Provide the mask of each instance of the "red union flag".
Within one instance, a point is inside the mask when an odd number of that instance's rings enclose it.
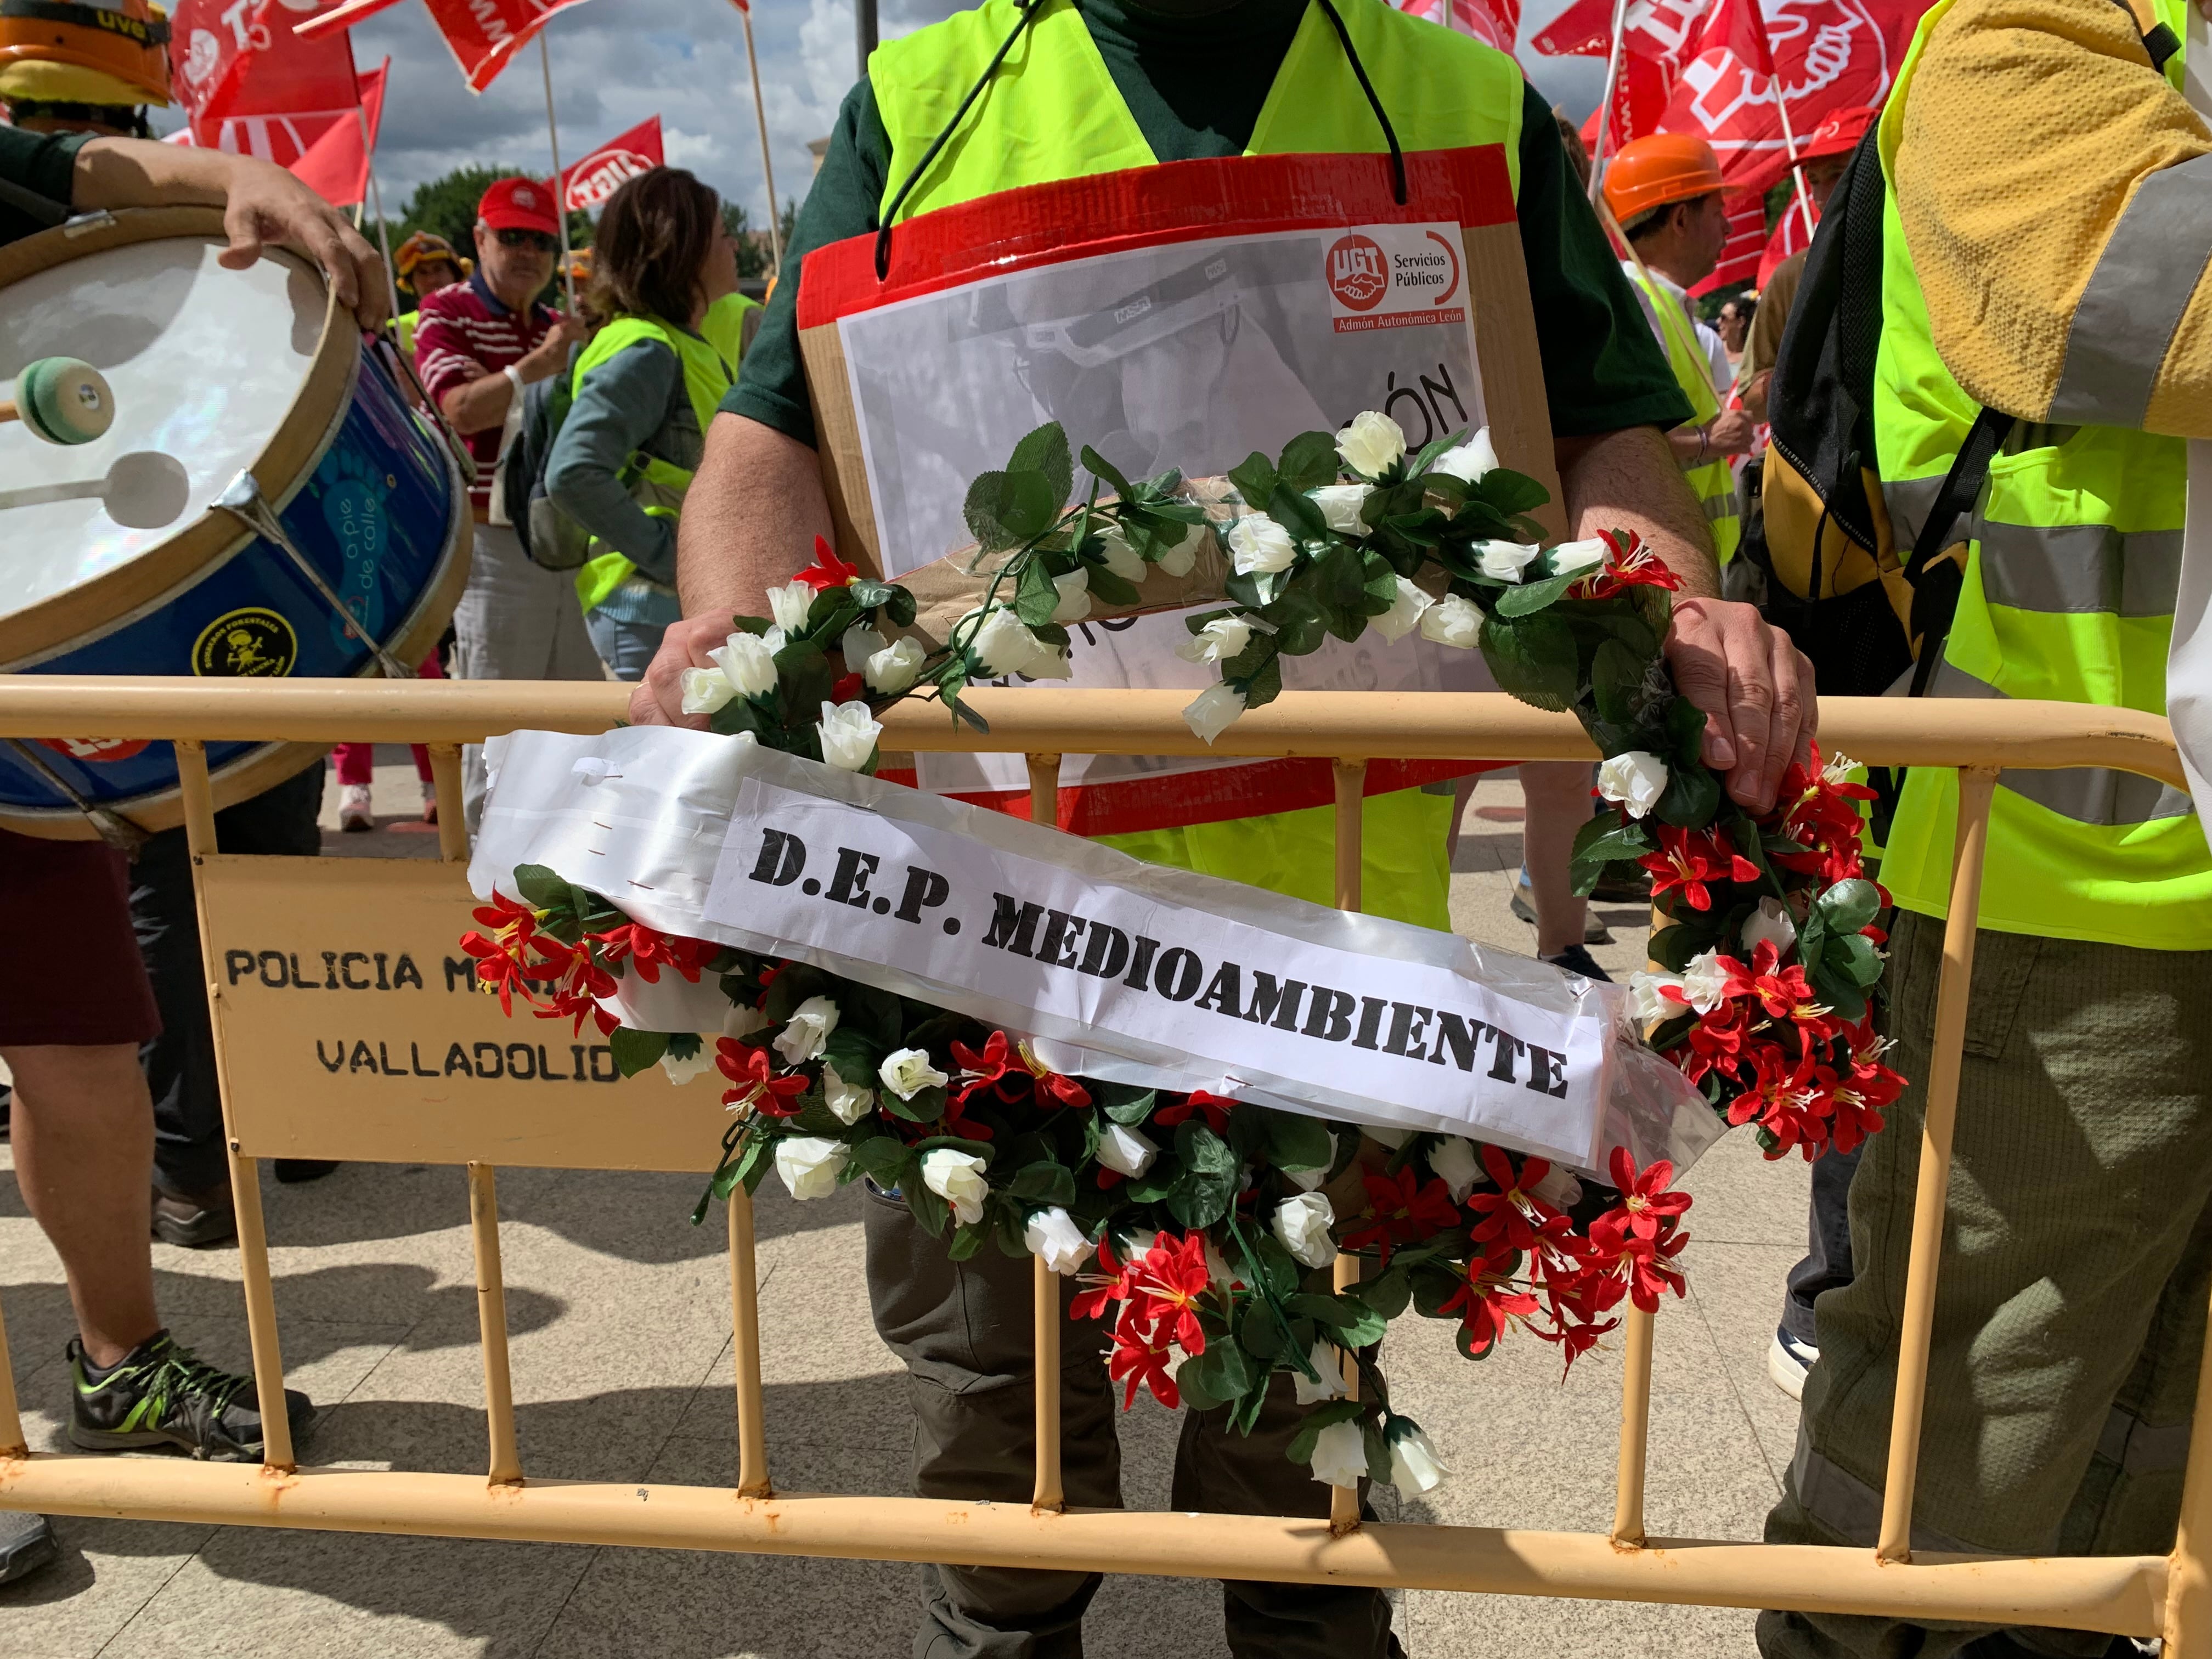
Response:
[[[1882,103],[1926,0],[1717,0],[1692,53],[1685,60],[1661,126],[1666,131],[1701,135],[1712,144],[1731,189],[1765,189],[1786,172],[1788,161],[1775,98],[1778,83],[1787,105],[1791,131],[1801,141],[1831,110]]]
[[[428,10],[459,65],[471,91],[481,93],[511,61],[514,53],[533,38],[550,17],[583,0],[426,0]]]
[[[601,205],[625,181],[665,163],[660,118],[656,114],[578,161],[562,173],[567,210],[585,210]]]
[[[1450,27],[1500,51],[1512,52],[1518,33],[1521,7],[1520,0],[1397,0],[1401,11],[1440,23],[1445,22],[1445,8],[1449,5]]]
[[[172,84],[201,145],[271,154],[239,143],[219,143],[218,124],[230,118],[276,118],[310,124],[302,141],[308,143],[341,112],[349,114],[358,105],[350,46],[342,29],[309,40],[295,36],[293,26],[333,8],[324,0],[180,0],[174,11],[171,31]],[[295,156],[271,156],[283,163]]]
[[[1626,55],[1650,58],[1674,71],[1699,33],[1713,0],[1631,0],[1625,16]],[[1538,51],[1547,55],[1604,57],[1610,53],[1612,8],[1610,0],[1577,0],[1531,40]]]

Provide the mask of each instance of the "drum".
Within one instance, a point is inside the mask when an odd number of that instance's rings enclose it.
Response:
[[[0,672],[239,677],[410,675],[441,635],[466,579],[471,521],[462,465],[442,434],[408,403],[387,347],[364,351],[360,331],[307,259],[274,250],[243,272],[222,268],[221,214],[209,209],[156,209],[97,215],[0,248],[0,375],[12,383],[37,359],[80,357],[106,377],[115,413],[104,435],[64,448],[41,441],[27,420],[0,424]],[[42,836],[121,839],[176,826],[183,817],[173,745],[122,735],[0,741],[0,826]],[[271,787],[318,757],[319,745],[209,744],[208,755],[218,808]]]

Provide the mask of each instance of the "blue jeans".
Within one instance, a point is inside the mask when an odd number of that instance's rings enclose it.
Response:
[[[641,680],[661,642],[665,623],[621,620],[610,617],[604,609],[594,609],[584,617],[593,647],[617,678],[629,683]]]

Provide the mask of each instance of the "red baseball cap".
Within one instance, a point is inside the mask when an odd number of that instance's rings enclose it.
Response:
[[[1849,155],[1880,115],[1878,107],[1863,106],[1832,110],[1805,139],[1798,153],[1799,161]]]
[[[555,215],[553,191],[550,185],[527,178],[507,178],[496,180],[480,198],[478,219],[493,230],[516,229],[533,230],[556,236],[560,228]]]

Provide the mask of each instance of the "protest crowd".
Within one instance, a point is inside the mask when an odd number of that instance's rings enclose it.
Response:
[[[1881,68],[1803,74],[1807,18],[1821,8],[1575,3],[1532,38],[1536,50],[1607,59],[1607,95],[1585,122],[1553,109],[1514,57],[1517,0],[989,0],[878,46],[851,88],[767,285],[725,201],[656,154],[577,180],[503,172],[483,191],[469,233],[378,235],[368,82],[334,137],[262,160],[222,140],[190,0],[173,20],[143,0],[0,6],[0,242],[47,234],[70,215],[198,204],[223,215],[225,265],[294,249],[320,272],[428,443],[465,451],[465,580],[447,625],[404,670],[423,679],[627,682],[631,727],[723,731],[752,634],[799,635],[826,583],[916,585],[952,541],[869,570],[830,451],[854,471],[852,396],[904,397],[868,441],[894,446],[995,400],[1063,420],[1130,476],[1224,474],[1310,425],[1333,430],[1348,471],[1394,485],[1411,453],[1449,469],[1504,428],[1495,397],[1431,448],[1393,393],[1376,467],[1320,349],[1151,271],[1080,305],[996,294],[871,332],[854,286],[1012,234],[991,216],[1021,191],[1024,235],[1071,245],[1139,228],[1065,216],[1212,189],[1286,235],[1264,167],[1316,157],[1358,160],[1332,176],[1348,226],[1442,222],[1477,187],[1450,161],[1480,152],[1516,270],[1558,485],[1545,541],[1632,545],[1671,590],[1662,653],[1720,804],[1747,824],[1820,793],[1821,700],[1833,696],[2039,700],[2168,714],[2168,650],[2201,629],[2211,582],[2184,552],[2212,438],[2212,128],[2184,79],[2212,0],[1936,0],[1874,8]],[[2162,1554],[2172,1546],[2212,1293],[2212,870],[2186,792],[2121,771],[2004,771],[1996,777],[1911,1531],[1917,1549],[2001,1555]],[[223,1250],[239,1235],[203,930],[185,827],[113,840],[0,831],[0,913],[46,949],[0,957],[0,1058],[23,1202],[67,1268],[69,1441],[82,1450],[258,1462],[273,1407],[157,1303],[149,1243]],[[1872,1547],[1887,1457],[1960,791],[1942,768],[1853,774],[1884,991],[1866,1025],[1902,1092],[1874,1103],[1878,1134],[1815,1130],[1804,1259],[1773,1285],[1774,1385],[1802,1402],[1770,1542]],[[958,1256],[896,1181],[862,1180],[874,1328],[915,1378],[915,1495],[1025,1504],[1030,1500],[1032,1264],[990,1248]],[[1336,890],[1327,761],[1063,777],[1061,828],[1152,864],[1328,905]],[[1616,856],[1590,878],[1594,810],[1609,823],[1633,787],[1582,762],[1527,763],[1514,912],[1528,956],[1608,983],[1593,903],[1662,904],[1695,872]],[[1252,641],[1290,627],[1232,580],[1212,652],[1081,624],[1128,571],[1038,614],[1024,662],[980,656],[972,678],[1011,687],[1211,685],[1261,697],[1231,671]],[[1364,909],[1449,932],[1453,852],[1479,763],[1375,763],[1362,806]],[[933,1565],[922,1570],[920,1656],[1074,1656],[1098,1574]],[[1331,1488],[1294,1445],[1313,1407],[1304,1379],[1279,1374],[1237,1436],[1188,1408],[1176,1510],[1328,1518]],[[2082,1659],[2149,1646],[2128,1637],[1794,1611],[1756,1614],[1765,1659]],[[387,833],[372,745],[349,742],[270,776],[214,814],[219,851],[308,858],[340,836]],[[1222,1603],[1239,1656],[1404,1653],[1383,1591],[1346,1583],[1227,1583]],[[1067,1503],[1118,1508],[1107,1322],[1069,1328],[1060,1418]],[[881,616],[830,641],[839,700],[906,688]],[[1027,816],[1019,766],[882,775],[985,809]],[[51,1569],[60,1548],[47,1519],[0,1510],[0,1604]],[[1696,1006],[1695,967],[1648,974],[1628,994],[1646,1024]],[[1343,1159],[1370,1194],[1399,1177],[1406,1132],[1371,1129]],[[1463,600],[1414,589],[1404,627],[1440,657]],[[869,487],[924,501],[951,440],[900,473],[871,451]],[[472,832],[497,793],[495,766],[471,744],[459,798]],[[441,809],[429,750],[402,817],[434,827]],[[1214,465],[1195,456],[1209,422],[1255,436]],[[173,97],[191,106],[178,142],[149,122]],[[338,1165],[274,1162],[284,1183],[325,1181]],[[297,1442],[317,1412],[303,1392],[281,1407]]]

